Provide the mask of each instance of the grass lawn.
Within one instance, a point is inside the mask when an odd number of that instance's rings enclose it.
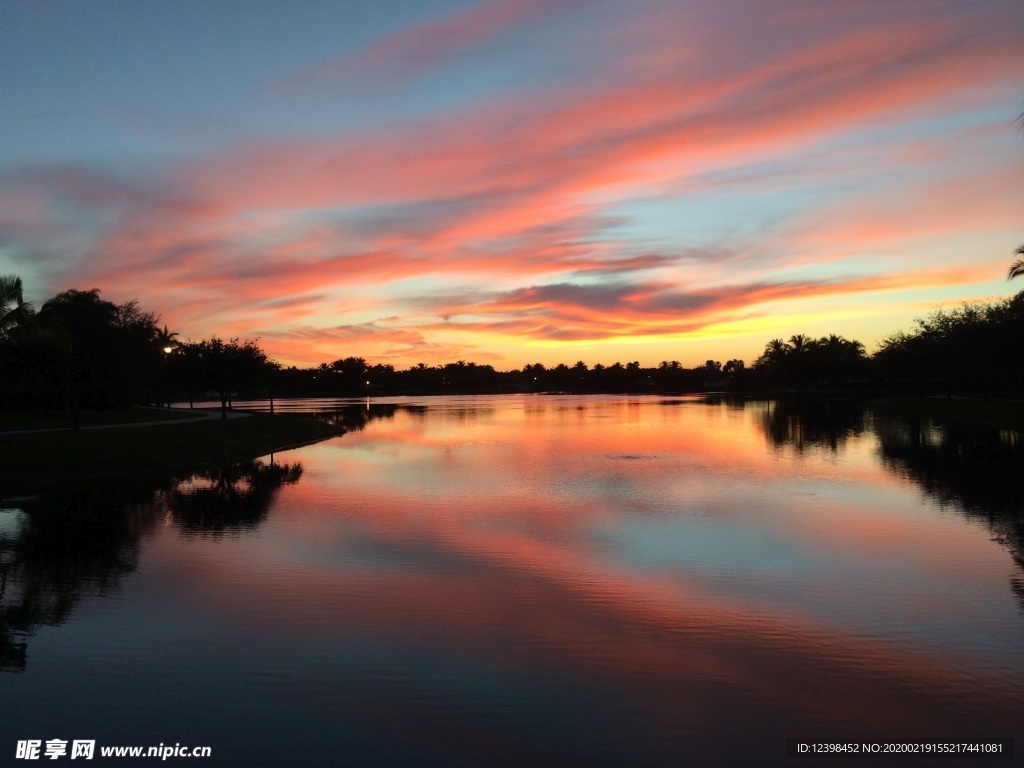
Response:
[[[947,399],[943,397],[924,397],[902,396],[873,399],[863,402],[861,407],[878,412],[913,418],[930,418],[964,425],[1000,429],[1024,430],[1024,402],[1000,400],[962,399]]]
[[[195,417],[202,414],[192,411],[161,408],[131,408],[127,409],[84,411],[80,412],[80,425],[85,426],[97,426],[154,421],[175,420]],[[40,411],[34,410],[12,411],[0,410],[0,431],[65,428],[72,427],[71,417],[63,411]]]
[[[319,441],[340,434],[339,429],[308,416],[255,414],[246,418],[128,428],[72,432],[68,431],[17,435],[0,435],[0,497],[74,484],[108,483],[116,480],[165,476],[205,465],[248,459],[286,448]]]

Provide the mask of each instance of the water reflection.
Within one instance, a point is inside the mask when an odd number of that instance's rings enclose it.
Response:
[[[400,413],[420,421],[426,418],[431,409],[426,405],[414,403],[381,403],[368,401],[356,404],[351,403],[335,404],[330,410],[324,411],[317,410],[314,415],[321,420],[350,432],[362,432],[373,422],[392,420]],[[495,408],[482,404],[451,406],[434,410],[432,415],[436,418],[442,418],[446,421],[462,424],[472,423],[480,419],[485,419],[494,414]]]
[[[152,492],[136,489],[111,492],[85,491],[24,500],[13,531],[0,531],[0,666],[5,669],[22,670],[26,663],[26,638],[37,626],[62,624],[86,594],[105,594],[116,587],[121,577],[135,570],[138,562],[140,538],[155,525]]]
[[[879,440],[879,452],[885,466],[890,470],[911,478],[931,497],[943,505],[952,504],[968,513],[988,517],[1020,516],[1024,508],[1024,443],[1011,437],[1017,433],[1001,434],[999,430],[970,429],[955,425],[938,425],[930,421],[900,420],[875,416],[872,427]]]
[[[850,440],[863,434],[867,426],[877,439],[877,450],[883,466],[893,474],[911,481],[941,506],[954,508],[969,518],[985,521],[995,540],[1009,550],[1018,569],[1010,584],[1024,609],[1024,468],[1024,443],[1017,432],[936,423],[930,420],[906,419],[877,414],[864,414],[859,407],[844,402],[790,400],[770,402],[760,415],[759,425],[770,444],[777,448],[789,447],[800,453],[813,446],[837,452]]]
[[[372,421],[379,420],[393,419],[396,413],[401,409],[413,413],[425,411],[425,407],[412,405],[378,404],[367,401],[366,403],[341,405],[329,411],[321,411],[316,413],[316,417],[321,420],[350,432],[363,431]]]
[[[468,398],[332,409],[351,435],[298,450],[303,468],[285,469],[266,463],[180,479],[150,490],[147,527],[133,541],[146,546],[135,577],[112,576],[118,600],[89,601],[60,632],[37,634],[27,674],[9,677],[0,698],[9,731],[31,733],[54,720],[53,701],[60,696],[62,721],[86,733],[106,726],[114,744],[210,734],[222,765],[336,765],[339,761],[378,765],[782,765],[786,737],[867,739],[952,736],[1020,737],[1021,618],[1005,581],[1009,558],[969,516],[943,513],[934,498],[879,461],[874,421],[848,409],[662,398],[517,396],[469,402]],[[108,686],[100,703],[87,694],[97,683]],[[124,712],[145,713],[126,726]]]
[[[826,448],[835,454],[850,438],[859,437],[864,431],[864,420],[861,410],[856,405],[841,401],[813,400],[779,400],[769,402],[761,414],[760,421],[763,431],[773,446],[780,447],[788,446],[801,453],[809,448]]]
[[[259,459],[205,470],[173,483],[166,493],[166,520],[175,522],[186,534],[219,535],[257,527],[264,521],[277,493],[282,486],[297,483],[302,475],[302,465],[266,463]]]
[[[876,416],[872,420],[872,428],[878,439],[878,450],[884,466],[896,474],[913,480],[925,494],[944,506],[952,506],[971,518],[983,520],[992,532],[993,538],[1009,550],[1019,570],[1010,583],[1024,610],[1024,472],[1024,444],[1017,433],[990,429],[967,428],[953,424],[938,425],[929,420],[907,420]]]
[[[27,663],[27,639],[37,627],[63,625],[83,597],[116,592],[123,577],[137,570],[143,540],[159,523],[174,524],[186,535],[218,535],[254,528],[263,522],[281,486],[297,483],[302,474],[302,465],[269,463],[257,459],[177,477],[163,483],[101,490],[79,490],[18,500],[16,509],[3,512],[13,523],[0,527],[0,670],[23,671]]]

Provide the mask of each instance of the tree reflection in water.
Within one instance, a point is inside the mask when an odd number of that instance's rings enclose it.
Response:
[[[1010,584],[1024,610],[1024,501],[1024,436],[1014,431],[970,428],[954,425],[939,425],[929,420],[911,420],[862,412],[857,406],[833,402],[775,401],[760,415],[759,424],[769,442],[776,447],[792,446],[799,452],[811,447],[826,447],[835,453],[851,438],[861,435],[867,427],[877,438],[879,456],[884,467],[894,474],[912,481],[941,506],[955,508],[968,517],[984,520],[994,539],[1008,549],[1018,569]]]
[[[1010,551],[1019,571],[1012,579],[1011,585],[1024,610],[1024,475],[1024,436],[1014,431],[966,428],[955,425],[938,425],[929,420],[904,420],[875,415],[870,421],[879,441],[879,453],[883,463],[889,470],[916,483],[925,494],[944,506],[953,506],[969,517],[985,521],[996,540]]]
[[[185,535],[219,535],[256,527],[265,519],[280,487],[298,482],[302,472],[302,465],[267,463],[257,459],[174,478],[162,483],[111,489],[78,490],[16,501],[17,511],[3,514],[14,518],[14,524],[0,527],[0,670],[24,671],[27,661],[27,639],[37,627],[61,625],[85,596],[102,595],[118,589],[121,578],[137,569],[143,539],[165,520],[172,520]]]
[[[61,624],[68,618],[81,598],[88,594],[104,594],[116,588],[121,577],[136,570],[140,538],[155,525],[152,494],[121,489],[112,492],[84,491],[39,497],[19,502],[16,530],[0,532],[0,668],[20,670],[25,666],[26,644],[24,639],[36,626]]]
[[[771,444],[776,447],[793,447],[798,453],[812,447],[827,448],[833,453],[838,452],[850,438],[860,436],[864,431],[864,416],[859,407],[848,402],[819,400],[781,400],[769,402],[760,417],[760,425]]]
[[[472,422],[490,416],[495,412],[495,408],[480,404],[463,407],[447,404],[442,408],[411,403],[375,403],[368,400],[362,403],[338,406],[331,410],[313,412],[314,416],[320,420],[349,432],[359,432],[365,430],[374,421],[391,420],[400,412],[418,420],[426,419],[429,410],[434,416],[463,423]]]
[[[350,432],[357,432],[362,431],[373,421],[393,418],[399,410],[425,413],[427,407],[421,406],[371,403],[368,401],[364,404],[344,406],[332,411],[315,413],[316,418],[334,426],[342,428]]]
[[[297,483],[303,471],[300,464],[267,464],[258,460],[202,471],[174,484],[166,493],[167,519],[172,519],[188,535],[218,535],[256,528],[263,522],[278,491],[283,485]]]

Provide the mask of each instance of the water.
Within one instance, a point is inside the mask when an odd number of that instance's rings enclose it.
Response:
[[[362,402],[303,402],[349,426],[346,436],[242,465],[143,487],[80,491],[0,503],[3,622],[0,626],[0,764],[12,764],[17,740],[90,739],[101,745],[208,745],[211,765],[788,765],[786,741],[1014,740],[1024,749],[1024,509],[1023,446],[1017,433],[962,433],[935,425],[894,421],[839,407],[703,401],[699,398],[508,396]]]

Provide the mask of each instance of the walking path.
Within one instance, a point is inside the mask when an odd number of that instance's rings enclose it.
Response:
[[[194,417],[175,419],[166,419],[154,421],[120,423],[100,425],[81,426],[79,430],[96,430],[130,428],[192,423],[211,420],[218,420],[222,417],[220,409],[213,410],[199,409],[188,409],[188,412],[199,414]],[[50,428],[0,431],[0,436],[71,431],[73,427],[56,427]],[[251,414],[247,413],[229,410],[227,414],[228,419],[246,418]],[[171,409],[157,408],[163,412],[171,410],[183,413],[184,409]]]

